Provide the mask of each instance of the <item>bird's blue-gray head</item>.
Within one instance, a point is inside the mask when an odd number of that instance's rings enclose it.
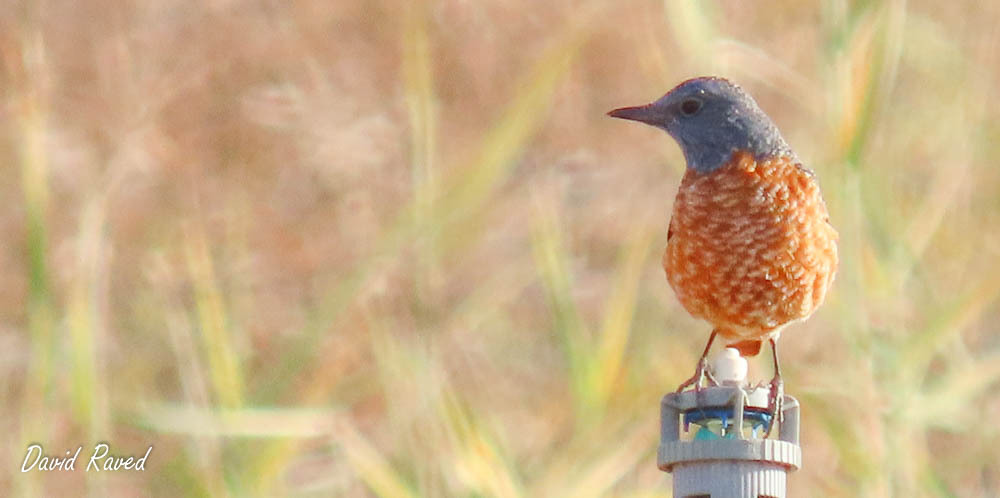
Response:
[[[771,120],[750,96],[738,86],[723,78],[711,77],[700,77],[685,81],[656,101],[644,106],[620,108],[607,113],[613,117],[638,121],[666,130],[678,143],[684,154],[689,167],[701,172],[710,172],[722,166],[738,151],[750,151],[758,161],[774,157],[786,156],[794,159],[794,155]]]

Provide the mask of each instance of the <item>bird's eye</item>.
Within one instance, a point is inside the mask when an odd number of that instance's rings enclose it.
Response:
[[[698,112],[702,107],[702,103],[699,99],[691,98],[685,100],[681,102],[680,109],[682,113],[686,116],[692,116]]]

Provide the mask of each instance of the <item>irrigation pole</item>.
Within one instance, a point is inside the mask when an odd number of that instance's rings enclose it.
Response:
[[[735,349],[727,349],[713,358],[711,369],[720,385],[668,394],[661,401],[661,434],[658,452],[658,468],[673,475],[674,498],[786,498],[786,475],[801,467],[801,450],[799,446],[799,403],[794,397],[783,395],[782,420],[773,420],[768,408],[769,386],[748,387],[746,381],[746,362]],[[771,424],[777,424],[777,431],[771,430],[771,437],[766,436]]]

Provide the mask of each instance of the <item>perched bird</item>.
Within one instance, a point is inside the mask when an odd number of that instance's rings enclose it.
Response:
[[[755,356],[766,339],[772,346],[775,374],[771,382],[772,406],[777,412],[782,384],[775,341],[785,326],[806,319],[821,305],[832,282],[838,265],[837,233],[831,224],[815,175],[801,164],[770,119],[744,90],[724,78],[701,77],[687,80],[656,101],[644,106],[620,108],[607,113],[613,117],[642,122],[663,129],[679,143],[688,165],[674,203],[663,264],[669,282],[682,305],[692,315],[710,322],[714,328],[693,376],[680,386],[678,392],[693,384],[698,390],[706,375],[706,357],[716,335],[724,337],[745,356]]]

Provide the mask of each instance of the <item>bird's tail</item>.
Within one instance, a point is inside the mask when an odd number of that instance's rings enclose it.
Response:
[[[727,347],[737,349],[742,357],[751,357],[756,356],[760,352],[762,345],[762,340],[744,340],[734,343],[728,344]]]

